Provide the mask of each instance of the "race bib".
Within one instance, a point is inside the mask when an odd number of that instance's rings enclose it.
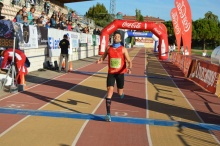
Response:
[[[121,58],[111,58],[110,61],[110,67],[113,68],[120,68],[121,66]]]

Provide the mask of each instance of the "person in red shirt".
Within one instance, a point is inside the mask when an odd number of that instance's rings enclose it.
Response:
[[[14,62],[16,69],[17,75],[16,79],[18,80],[18,85],[20,82],[20,76],[21,74],[26,75],[28,72],[26,66],[25,67],[26,56],[21,50],[17,49],[15,49],[15,55]],[[3,58],[4,57],[2,61],[1,68],[1,72],[6,69],[9,64],[11,64],[13,57],[13,49],[11,48],[4,50],[0,52],[0,54]]]
[[[109,46],[107,47],[105,52],[100,58],[97,62],[99,64],[103,62],[108,55],[108,69],[107,84],[107,88],[106,107],[107,113],[106,117],[106,121],[111,121],[111,116],[110,112],[111,100],[113,94],[115,81],[116,81],[117,87],[117,91],[121,98],[125,97],[124,96],[123,87],[124,89],[124,73],[126,73],[131,74],[132,62],[128,53],[127,49],[122,46],[121,45],[121,36],[120,32],[116,31],[113,36],[114,42],[112,46]],[[127,67],[126,63],[127,61],[128,65]]]

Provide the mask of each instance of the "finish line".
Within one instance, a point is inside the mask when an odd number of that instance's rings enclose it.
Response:
[[[215,130],[220,131],[220,125],[213,124],[199,123],[193,123],[178,121],[161,120],[155,119],[138,118],[128,117],[122,117],[112,116],[111,121],[112,122],[126,123],[133,124],[149,125],[162,126],[166,126],[182,128],[200,129],[205,130]],[[27,115],[38,116],[53,117],[60,118],[58,117],[64,118],[81,119],[86,120],[105,121],[105,115],[85,114],[79,113],[65,112],[45,111],[36,110],[22,109],[4,108],[0,108],[0,113],[5,114],[10,114]]]

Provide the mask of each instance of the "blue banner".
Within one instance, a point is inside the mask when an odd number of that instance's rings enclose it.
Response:
[[[127,31],[128,37],[147,37],[151,38],[153,35],[153,33],[149,32],[137,32]]]

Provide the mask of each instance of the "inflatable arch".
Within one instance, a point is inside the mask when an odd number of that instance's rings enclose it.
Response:
[[[100,38],[101,42],[99,50],[99,55],[100,55],[104,54],[106,47],[107,46],[108,46],[109,39],[109,35],[113,33],[115,31],[120,28],[122,29],[135,30],[145,30],[150,31],[156,35],[159,39],[158,52],[159,50],[159,59],[163,60],[167,60],[168,58],[168,42],[167,33],[163,25],[152,22],[141,22],[129,20],[115,20],[107,26],[102,30]]]
[[[125,35],[124,39],[126,39],[128,37],[143,37],[152,38],[154,41],[154,52],[157,52],[158,51],[157,46],[158,48],[158,40],[159,40],[157,36],[156,36],[151,32],[139,32],[127,31],[127,33]]]

